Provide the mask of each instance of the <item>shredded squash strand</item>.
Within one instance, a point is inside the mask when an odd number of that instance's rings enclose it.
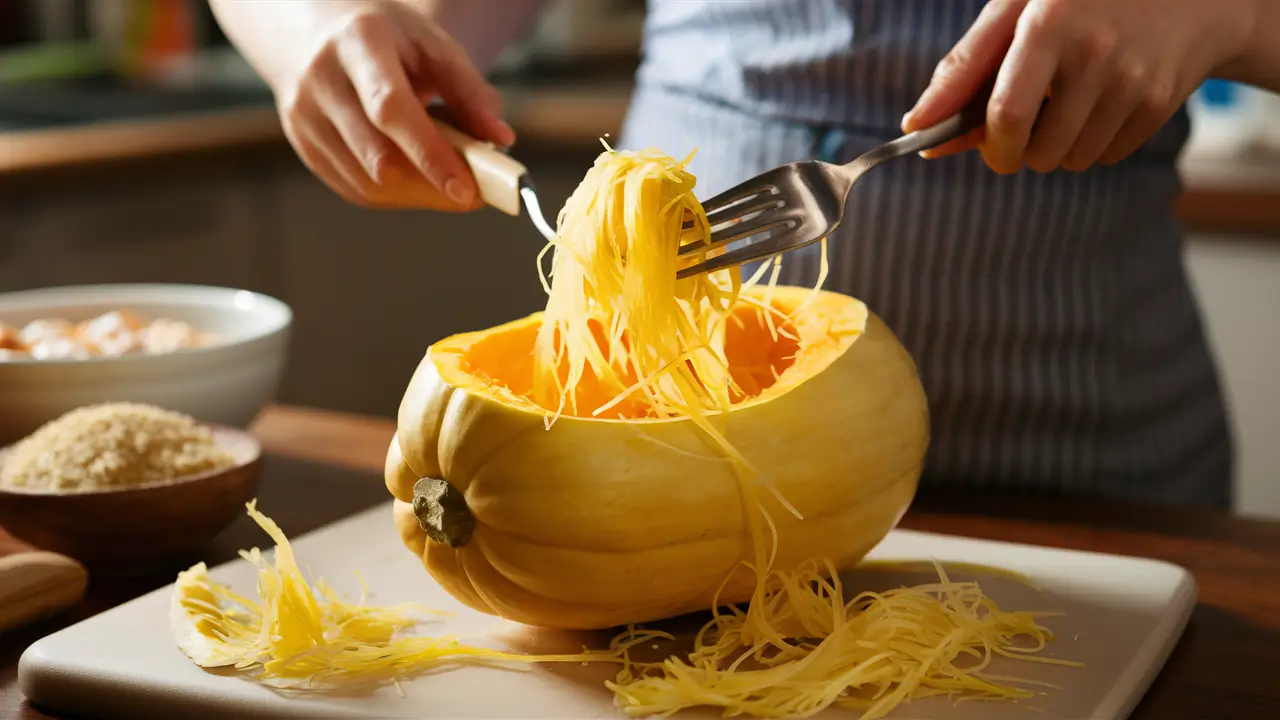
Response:
[[[567,662],[620,662],[617,678],[606,683],[619,707],[630,715],[665,715],[693,706],[719,706],[729,715],[748,714],[762,717],[809,716],[831,706],[861,710],[863,719],[879,718],[906,700],[949,694],[964,699],[1024,699],[1036,696],[1035,687],[1055,687],[1044,682],[985,673],[993,656],[1064,665],[1079,664],[1036,655],[1052,637],[1037,621],[1050,613],[1004,612],[973,582],[953,582],[941,563],[866,563],[868,568],[914,571],[933,566],[939,582],[846,597],[838,572],[828,563],[813,563],[792,573],[772,573],[764,591],[744,609],[718,606],[712,620],[699,629],[691,652],[652,663],[632,660],[632,649],[677,638],[660,630],[633,627],[618,635],[607,649],[560,655],[526,655],[467,645],[450,635],[436,637],[404,635],[424,618],[446,614],[412,603],[380,608],[346,601],[321,578],[310,586],[299,569],[287,536],[251,502],[247,511],[276,544],[273,564],[256,547],[240,554],[257,568],[260,602],[250,601],[209,578],[203,562],[180,574],[174,591],[181,611],[203,637],[216,640],[217,653],[198,655],[179,642],[197,664],[208,667],[231,665],[276,688],[306,690],[394,684],[438,668],[462,665]],[[769,638],[749,640],[748,621],[755,613]],[[956,563],[958,569],[1024,579],[1008,571]]]
[[[463,663],[526,662],[582,662],[608,659],[608,653],[588,652],[577,655],[524,655],[465,645],[453,636],[403,636],[403,632],[419,624],[424,617],[443,614],[411,603],[382,608],[366,606],[363,595],[355,605],[342,599],[322,578],[312,588],[299,570],[288,539],[275,522],[257,510],[255,500],[247,504],[248,513],[275,543],[274,563],[269,563],[257,547],[239,554],[257,568],[257,590],[262,602],[258,604],[235,594],[224,584],[211,581],[202,562],[180,574],[174,591],[182,612],[194,620],[195,631],[220,640],[220,653],[213,657],[194,653],[181,636],[178,642],[197,664],[208,667],[227,665],[252,673],[262,683],[285,689],[314,689],[391,684],[436,668]]]
[[[647,413],[657,417],[694,415],[701,418],[707,410],[728,410],[734,388],[724,353],[724,326],[740,287],[736,274],[726,271],[678,281],[674,270],[683,236],[694,241],[709,234],[708,218],[693,193],[695,179],[684,167],[692,156],[678,162],[658,152],[625,153],[603,152],[559,214],[557,236],[548,247],[553,249],[551,279],[543,281],[549,296],[534,353],[536,400],[555,413],[548,423],[565,410],[588,414],[597,409],[579,407],[577,390],[588,372],[619,396],[630,393],[636,383],[645,392]],[[693,223],[690,233],[681,229],[687,218]]]
[[[977,582],[952,582],[943,567],[935,562],[939,583],[846,597],[835,569],[824,562],[789,573],[775,573],[762,602],[755,599],[745,613],[736,609],[711,621],[699,634],[695,650],[687,659],[669,658],[660,663],[626,663],[611,686],[623,708],[633,715],[666,714],[697,705],[717,705],[729,712],[771,717],[812,715],[832,705],[861,710],[865,719],[881,717],[904,701],[939,695],[961,695],[974,699],[1023,699],[1035,697],[1036,681],[985,674],[993,655],[1064,665],[1078,664],[1034,655],[1044,647],[1052,635],[1036,621],[1043,614],[1003,611],[984,595]],[[792,638],[781,648],[748,641],[744,634],[746,616],[754,612]],[[630,648],[651,636],[633,627],[614,646]]]

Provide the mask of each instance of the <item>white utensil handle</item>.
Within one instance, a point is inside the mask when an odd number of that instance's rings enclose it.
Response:
[[[438,130],[446,140],[459,150],[470,167],[475,177],[480,197],[484,202],[509,215],[520,216],[521,200],[519,192],[520,179],[526,172],[526,167],[498,149],[491,143],[480,140],[461,131],[444,121],[433,118]]]

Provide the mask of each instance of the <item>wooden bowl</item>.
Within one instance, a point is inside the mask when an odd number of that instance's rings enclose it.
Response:
[[[242,431],[222,426],[211,426],[215,443],[234,456],[236,463],[225,469],[147,485],[68,493],[57,493],[0,487],[0,525],[15,537],[37,547],[70,556],[96,572],[127,574],[155,569],[197,550],[219,533],[244,509],[256,491],[261,460],[261,446],[254,437]],[[0,461],[6,451],[0,448]]]

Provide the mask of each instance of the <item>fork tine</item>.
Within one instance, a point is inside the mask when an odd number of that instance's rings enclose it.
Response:
[[[768,240],[752,243],[717,256],[706,259],[677,271],[677,279],[682,279],[758,260],[766,259],[809,243],[794,243],[790,241],[777,242],[794,235],[793,231]]]
[[[752,222],[735,224],[710,234],[709,242],[701,241],[682,246],[678,254],[684,256],[709,252],[745,238],[786,225],[798,224],[794,218],[769,214],[757,218]]]
[[[841,224],[837,222],[825,230],[825,235],[812,233],[813,228],[809,227],[810,238],[804,235],[806,225],[798,223],[790,231],[779,233],[771,237],[749,242],[733,250],[707,258],[678,270],[676,279],[681,279],[771,257],[786,252],[810,245],[831,234]]]
[[[709,215],[734,203],[765,193],[774,193],[777,189],[774,179],[778,173],[776,169],[756,176],[738,184],[722,192],[702,203],[704,211]]]
[[[708,219],[709,225],[713,226],[760,211],[780,207],[785,203],[779,194],[770,192],[762,196],[757,195],[749,201],[717,209],[714,213],[708,213]]]
[[[740,202],[762,194],[778,195],[778,186],[773,180],[781,168],[763,173],[738,184],[722,192],[702,203],[704,212],[709,216],[726,209],[732,204]],[[685,221],[682,225],[682,229],[686,230],[691,229],[693,225],[692,221]],[[724,221],[715,219],[712,224]],[[734,217],[745,213],[734,213]]]

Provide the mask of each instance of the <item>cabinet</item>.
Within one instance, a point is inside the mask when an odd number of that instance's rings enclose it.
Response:
[[[269,282],[260,262],[264,212],[250,162],[221,162],[209,164],[202,172],[154,172],[155,168],[99,168],[77,173],[61,172],[18,185],[18,179],[9,179],[0,190],[0,290],[14,290],[48,286],[108,282],[172,282],[219,284],[260,290]]]

